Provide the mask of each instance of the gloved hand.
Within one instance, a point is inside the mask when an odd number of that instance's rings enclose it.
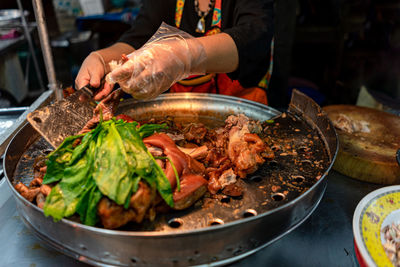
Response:
[[[105,74],[109,71],[101,55],[97,52],[92,52],[87,56],[82,64],[75,81],[75,86],[77,90],[88,84],[95,88],[97,88],[101,85],[101,81]],[[96,100],[100,100],[111,92],[112,88],[109,84],[105,83],[103,88],[98,92],[96,92],[94,99]]]
[[[187,33],[170,26],[164,23],[160,27],[148,42],[141,48],[128,55],[124,62],[110,62],[111,71],[106,77],[106,81],[111,84],[118,83],[123,90],[138,99],[147,99],[154,98],[168,89],[176,82],[194,74],[205,74],[206,53],[202,44],[195,38]]]

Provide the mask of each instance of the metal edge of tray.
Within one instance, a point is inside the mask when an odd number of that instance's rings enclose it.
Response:
[[[4,184],[6,183],[5,180],[7,179],[3,179],[5,176],[5,174],[4,172],[0,175],[4,176],[4,177],[0,177],[0,209],[12,195],[12,192],[7,185]]]
[[[321,201],[323,197],[327,187],[327,183],[324,183],[324,189],[323,187],[322,193],[319,198],[315,203],[310,212],[303,218],[292,227],[285,232],[281,233],[280,235],[266,243],[252,250],[235,257],[209,264],[205,265],[198,265],[201,266],[224,266],[228,264],[231,264],[246,257],[255,253],[273,243],[277,241],[286,235],[290,233],[296,229],[309,218],[318,206]]]
[[[18,116],[18,117],[30,107],[11,107],[9,108],[0,108],[0,116]]]
[[[219,261],[206,264],[194,265],[194,267],[203,267],[207,266],[211,267],[224,266],[235,262],[245,258],[263,249],[269,245],[277,241],[283,237],[296,229],[304,222],[309,218],[318,206],[323,197],[326,190],[327,184],[325,183],[324,187],[323,192],[320,197],[316,202],[312,209],[303,219],[298,222],[290,229],[264,244],[252,250],[246,252],[237,256],[234,256],[230,258]],[[94,259],[89,258],[76,253],[75,251],[67,249],[49,237],[43,234],[33,225],[25,217],[21,217],[22,220],[26,227],[33,231],[36,236],[50,249],[55,249],[60,252],[70,257],[85,263],[101,267],[109,266],[108,264],[104,264],[100,263]]]
[[[30,225],[36,226],[34,232],[38,237],[38,230],[42,240],[51,240],[50,245],[57,250],[80,261],[98,266],[134,266],[138,265],[163,266],[181,266],[210,264],[217,265],[234,261],[249,255],[251,251],[255,252],[290,232],[312,214],[322,198],[326,188],[326,180],[314,189],[313,194],[302,200],[308,203],[302,203],[276,211],[268,216],[255,216],[253,220],[240,220],[239,223],[208,228],[202,232],[186,232],[182,234],[171,233],[162,235],[123,235],[109,235],[105,233],[99,233],[88,231],[80,228],[78,223],[72,224],[58,224],[53,222],[51,218],[46,218],[41,211],[32,208],[29,204],[17,199],[17,207],[21,217],[26,226],[32,229]],[[18,194],[13,190],[13,195]]]
[[[9,127],[1,137],[0,135],[0,156],[4,154],[8,145],[13,137],[23,126],[27,122],[26,118],[27,114],[37,109],[38,108],[48,104],[52,100],[53,96],[53,92],[51,91],[45,91],[30,107],[23,112],[13,124],[10,128]]]
[[[216,116],[219,112],[235,114],[247,112],[248,116],[259,120],[266,119],[280,115],[282,113],[275,109],[257,102],[252,101],[241,98],[231,96],[205,93],[175,93],[171,94],[163,94],[154,99],[142,101],[140,100],[128,99],[120,103],[117,113],[130,106],[134,106],[135,108],[133,114],[127,114],[135,117],[135,111],[144,115],[142,119],[150,119],[153,114],[162,115],[162,110],[157,109],[161,106],[164,107],[169,106],[176,110],[175,116],[180,116],[182,115],[178,112],[184,110],[193,110],[191,109],[199,110],[202,116]],[[212,102],[215,107],[212,114],[208,114],[207,110],[203,113],[200,107],[204,107],[208,102]],[[155,110],[150,113],[146,113],[144,109],[149,108],[150,106]],[[261,118],[262,115],[267,115],[269,118]],[[135,104],[139,104],[143,106],[136,108]],[[223,119],[222,122],[226,119],[213,117],[213,119]]]
[[[189,246],[190,250],[194,250],[193,245],[193,238],[198,241],[205,239],[212,240],[220,238],[233,240],[235,246],[241,248],[238,254],[232,253],[231,257],[226,257],[226,252],[220,258],[213,256],[212,252],[199,262],[194,261],[193,264],[209,262],[215,263],[222,260],[245,254],[278,238],[288,232],[312,213],[322,197],[326,187],[326,175],[333,164],[334,159],[337,152],[337,148],[333,151],[329,151],[333,157],[331,162],[321,179],[307,191],[296,199],[273,210],[248,218],[218,226],[191,231],[183,232],[174,232],[166,234],[143,232],[125,232],[112,230],[108,230],[85,226],[62,219],[63,224],[59,224],[61,228],[74,236],[78,230],[87,235],[95,235],[104,236],[111,235],[111,242],[131,241],[133,237],[138,244],[156,245],[162,240],[166,242],[164,248],[173,247],[184,250]],[[17,199],[17,203],[23,216],[29,220],[34,218],[33,224],[40,225],[46,224],[51,226],[53,233],[61,234],[58,228],[49,218],[45,218],[42,211],[32,204],[28,202],[19,195],[12,186],[10,180],[7,179],[8,183]],[[261,233],[268,235],[265,228],[259,226],[271,226],[276,220],[283,225],[280,233],[274,236],[269,240],[263,240]],[[251,231],[257,230],[259,235],[248,237],[245,241],[234,237],[240,230]],[[69,247],[65,244],[60,244],[67,248],[74,250],[78,254],[83,255],[87,249],[86,247]],[[168,263],[174,265],[178,265],[174,258],[167,254],[161,253],[159,257],[165,256]],[[118,252],[115,257],[104,263],[111,264],[121,264],[118,260]],[[138,252],[142,251],[140,247],[130,242],[132,251]],[[291,223],[284,221],[278,217],[285,214],[288,215]],[[332,136],[337,136],[333,129],[326,128],[321,131],[334,131],[329,134]],[[96,261],[99,266],[103,263],[101,261]],[[311,205],[302,202],[308,200]],[[273,230],[274,226],[267,229]],[[236,252],[231,248],[230,252]]]

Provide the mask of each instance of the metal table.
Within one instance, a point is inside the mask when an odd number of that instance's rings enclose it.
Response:
[[[354,210],[362,197],[381,186],[357,181],[342,175],[332,170],[328,176],[328,187],[323,199],[313,214],[299,227],[276,242],[241,260],[230,265],[233,266],[336,266],[358,266],[354,251],[352,228],[352,218]],[[3,178],[0,182],[0,236],[1,266],[87,266],[52,249],[48,248],[23,225],[15,208],[15,202],[7,185]]]

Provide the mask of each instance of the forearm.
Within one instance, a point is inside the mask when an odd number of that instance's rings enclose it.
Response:
[[[112,71],[106,75],[106,81],[110,84],[118,83],[123,90],[131,94],[136,98],[141,99],[148,99],[153,98],[160,94],[169,88],[176,82],[194,74],[215,73],[225,73],[235,71],[238,67],[239,62],[238,57],[238,51],[235,42],[230,35],[223,33],[211,36],[196,38],[165,24],[161,24],[160,29],[153,36],[152,41],[148,42],[141,48],[135,51],[129,55],[129,60],[123,63],[111,65]],[[170,34],[166,34],[169,30]]]
[[[105,71],[106,73],[110,71],[108,64],[110,62],[113,60],[120,60],[122,54],[126,54],[127,55],[133,52],[135,49],[131,46],[125,43],[119,42],[111,46],[100,50],[95,51],[102,57],[106,65],[106,69]]]
[[[207,56],[206,65],[206,73],[227,73],[235,71],[237,69],[239,62],[238,51],[235,43],[233,39],[228,34],[224,33],[214,35],[197,38],[202,44],[205,50]]]

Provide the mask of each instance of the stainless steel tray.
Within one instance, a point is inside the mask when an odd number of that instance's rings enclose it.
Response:
[[[30,107],[26,109],[24,108],[17,108],[9,110],[5,109],[0,112],[5,115],[5,119],[3,122],[4,127],[0,127],[0,157],[3,155],[11,139],[21,128],[26,122],[26,117],[28,113],[44,105],[46,105],[52,101],[53,97],[53,92],[48,90],[43,93]],[[24,112],[18,116],[18,112]],[[13,123],[10,122],[12,119]]]
[[[83,261],[101,266],[105,264],[130,266],[135,264],[184,266],[208,263],[219,264],[228,263],[251,254],[292,230],[309,216],[318,204],[326,187],[326,175],[329,170],[336,155],[337,141],[333,127],[318,107],[300,94],[292,100],[291,109],[300,116],[305,106],[305,115],[315,129],[318,129],[330,155],[331,162],[321,178],[307,191],[295,199],[279,207],[262,213],[252,217],[235,220],[222,225],[191,230],[178,230],[170,229],[164,232],[146,231],[114,231],[85,226],[68,220],[55,223],[49,218],[45,218],[41,210],[24,199],[12,188],[22,220],[31,229],[41,238],[54,247],[66,254]],[[177,94],[163,96],[153,101],[132,103],[125,102],[135,114],[145,119],[153,117],[157,114],[164,114],[199,116],[206,120],[216,118],[216,112],[220,114],[222,118],[229,114],[243,113],[256,119],[265,120],[278,113],[274,110],[253,102],[231,97],[199,94]],[[14,138],[7,150],[5,164],[5,170],[8,184],[12,187],[13,174],[19,159],[23,152],[39,137],[27,123]],[[134,104],[133,109],[128,104]]]

